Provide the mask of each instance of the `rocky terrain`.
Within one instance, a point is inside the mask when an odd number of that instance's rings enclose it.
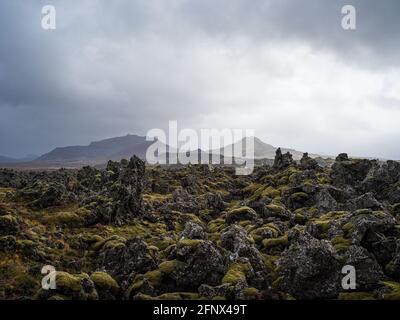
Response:
[[[79,170],[27,171],[0,170],[0,299],[76,299],[83,300],[106,299],[379,299],[400,299],[400,164],[393,161],[382,162],[349,158],[346,154],[339,155],[333,165],[324,168],[306,154],[296,163],[290,154],[277,149],[273,165],[258,166],[252,176],[235,176],[234,168],[199,165],[178,168],[148,167],[137,157],[119,162],[110,161],[105,169],[86,167]],[[42,268],[45,264],[56,268],[56,289],[42,290]],[[356,290],[342,289],[342,267],[351,264],[356,270]]]

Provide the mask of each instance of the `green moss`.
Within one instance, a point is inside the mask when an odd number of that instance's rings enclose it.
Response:
[[[57,294],[52,296],[47,300],[54,301],[64,301],[69,300],[71,299],[63,295]]]
[[[290,177],[286,176],[282,176],[284,177],[279,178],[278,183],[278,185],[286,185],[290,183],[291,182]],[[293,182],[293,179],[292,180]]]
[[[1,199],[0,201],[0,215],[2,216],[6,215],[10,215],[12,214],[14,210],[7,205],[1,202]]]
[[[347,234],[351,233],[354,228],[354,224],[350,222],[347,223],[342,226],[342,230]]]
[[[320,238],[322,234],[326,234],[330,228],[331,224],[331,220],[317,219],[309,223],[311,224],[317,228]]]
[[[151,245],[149,247],[148,245],[148,250],[152,252],[159,252],[160,250],[157,246]]]
[[[306,224],[307,220],[307,219],[302,213],[298,212],[296,214],[295,212],[295,217],[294,219],[295,223],[303,225]]]
[[[295,202],[299,202],[307,200],[309,197],[310,196],[306,193],[302,192],[297,192],[299,193],[295,193],[290,196],[290,200]]]
[[[222,296],[216,296],[212,298],[212,300],[219,301],[223,301],[227,300],[226,297]]]
[[[253,287],[249,287],[244,290],[244,296],[247,298],[254,298],[259,294],[259,290]]]
[[[0,188],[0,202],[5,202],[9,194],[10,194],[14,193],[14,189],[10,188]]]
[[[370,214],[371,212],[371,210],[367,209],[357,209],[359,210],[355,210],[353,214],[355,215],[359,215]]]
[[[223,283],[235,284],[241,280],[246,280],[246,276],[250,269],[251,269],[251,265],[248,263],[233,263],[229,268],[228,272],[225,275],[222,280],[222,284]]]
[[[273,283],[271,285],[272,288],[276,290],[279,290],[284,278],[282,275],[281,277],[279,277],[273,281]]]
[[[109,234],[116,235],[127,239],[137,237],[144,239],[148,239],[153,237],[157,237],[159,238],[163,235],[167,233],[165,226],[165,224],[161,223],[153,223],[146,221],[135,220],[135,221],[128,225],[120,226],[122,227],[107,226],[106,229]]]
[[[20,291],[25,293],[29,293],[33,295],[39,286],[39,281],[32,276],[27,273],[19,273],[15,278],[15,287]]]
[[[183,239],[178,242],[178,246],[185,246],[183,247],[189,246],[191,247],[196,246],[202,243],[204,243],[204,240],[196,239]]]
[[[351,244],[351,241],[341,236],[337,236],[332,239],[332,244],[336,250],[337,252],[342,253],[346,251],[348,251],[347,250]]]
[[[218,233],[222,231],[222,230],[225,226],[224,224],[225,220],[220,218],[218,219],[213,220],[208,223],[208,229],[210,233]]]
[[[271,186],[265,187],[267,186],[255,183],[251,183],[250,185],[243,189],[244,193],[249,195],[249,201],[257,201],[265,197],[272,198],[272,199],[280,196],[281,192],[277,189]]]
[[[143,275],[139,275],[137,276],[136,276],[133,282],[129,288],[128,288],[127,292],[127,296],[130,297],[131,297],[132,292],[136,292],[142,287],[144,282],[143,281]]]
[[[150,203],[154,203],[157,202],[162,203],[171,198],[171,195],[167,194],[166,195],[162,194],[159,194],[154,193],[150,194],[144,194],[143,196],[143,200]]]
[[[35,256],[37,251],[38,245],[37,243],[31,240],[27,240],[23,239],[25,240],[18,240],[16,243],[18,249],[23,255],[28,256]]]
[[[60,212],[58,213],[52,213],[48,215],[43,219],[45,223],[49,224],[53,224],[68,227],[79,227],[83,225],[84,221],[79,215],[73,212]]]
[[[160,250],[162,251],[165,250],[172,245],[176,243],[176,240],[175,240],[170,237],[163,237],[157,236],[159,237],[154,236],[156,237],[149,239],[149,243],[151,243]]]
[[[263,254],[263,260],[268,272],[273,274],[276,268],[276,262],[279,258],[279,256],[267,255]]]
[[[373,215],[381,219],[383,219],[387,217],[387,213],[383,211],[375,211],[374,210]]]
[[[319,210],[318,209],[316,206],[311,206],[313,207],[308,208],[308,211],[311,216],[313,216],[317,214]]]
[[[243,187],[243,192],[247,194],[252,194],[256,193],[256,192],[264,187],[263,185],[256,183],[250,183],[249,185],[244,188]]]
[[[285,212],[285,210],[282,206],[275,204],[268,204],[270,205],[266,205],[266,209],[270,210],[271,211],[276,214],[281,214]]]
[[[250,207],[244,206],[242,207],[236,208],[231,210],[227,213],[227,217],[226,220],[236,221],[240,221],[251,220],[255,217],[256,217],[256,212],[252,209]]]
[[[319,184],[327,185],[332,183],[332,181],[328,174],[324,173],[317,173],[317,180]]]
[[[79,209],[75,210],[75,214],[79,216],[83,221],[85,221],[92,216],[92,211],[86,208],[82,207],[83,208],[77,208]]]
[[[246,231],[250,231],[250,229],[251,229],[255,226],[252,223],[252,221],[246,220],[242,221],[241,221],[237,224],[239,224],[239,226],[243,227]]]
[[[0,226],[17,226],[18,224],[18,220],[13,216],[9,214],[7,215],[0,216]]]
[[[393,213],[398,214],[400,213],[400,203],[396,203],[398,204],[394,204],[392,207],[392,209]]]
[[[323,215],[318,218],[319,221],[332,221],[332,220],[341,218],[345,216],[345,215],[349,213],[345,211],[334,211],[327,213]]]
[[[102,240],[93,245],[93,250],[97,251],[103,249],[103,250],[121,248],[125,246],[126,240],[126,239],[115,235],[103,240]]]
[[[287,246],[288,244],[288,239],[287,235],[283,235],[283,236],[277,238],[269,239],[264,239],[262,242],[263,247],[267,249],[268,249],[279,246]]]
[[[155,297],[152,297],[152,296],[140,293],[139,293],[134,296],[135,301],[136,300],[141,301],[146,301],[155,300]]]
[[[249,195],[249,201],[258,201],[261,197],[262,199],[264,188],[265,190],[265,186],[259,184],[251,183],[250,185],[243,189],[243,191],[244,193]]]
[[[264,190],[262,194],[264,197],[268,197],[273,199],[281,196],[281,192],[277,189],[271,186],[269,186]]]
[[[199,297],[200,296],[196,293],[179,292],[176,292],[172,293],[165,293],[155,298],[158,300],[197,300]]]
[[[262,241],[266,236],[267,235],[272,235],[268,237],[271,238],[276,238],[280,236],[281,234],[279,230],[273,223],[269,223],[259,228],[255,229],[250,232],[250,236],[253,238],[254,242],[258,243]]]
[[[203,223],[197,215],[189,213],[184,213],[176,212],[177,215],[181,217],[180,218],[183,222],[182,226],[181,224],[181,228],[179,231],[183,230],[184,225],[189,221],[192,221],[200,225],[204,224]]]
[[[144,274],[144,278],[146,278],[154,288],[158,287],[161,283],[162,279],[162,274],[160,270],[152,270],[154,271],[150,271]]]
[[[382,294],[382,298],[385,300],[400,300],[400,283],[395,282],[391,281],[385,281],[383,282],[382,282],[387,288],[389,291],[388,293],[384,293]]]
[[[166,261],[160,264],[158,267],[161,272],[168,275],[169,274],[171,274],[181,262],[180,262],[177,260],[169,260],[171,261]]]
[[[197,300],[199,299],[199,295],[198,293],[186,292],[181,292],[180,294],[182,299],[185,300]]]
[[[365,292],[351,292],[349,293],[340,293],[338,299],[341,300],[375,300],[373,293]]]
[[[179,292],[172,292],[168,293],[165,293],[160,296],[159,296],[155,299],[160,300],[183,300],[181,294],[180,296]]]
[[[163,279],[163,275],[161,271],[159,270],[154,270],[146,273],[142,275],[143,274],[136,275],[131,285],[125,293],[126,297],[131,298],[136,294],[139,293],[140,290],[145,282],[146,279],[150,285],[154,288],[158,288],[160,286]]]
[[[240,200],[233,200],[229,203],[228,208],[229,209],[233,209],[240,206]]]
[[[82,285],[81,281],[86,277],[83,275],[77,275],[77,276],[69,274],[69,273],[59,271],[61,272],[56,272],[56,284],[57,290],[59,290],[63,292],[68,292],[70,293],[74,292],[78,292],[82,290]],[[88,276],[85,278],[89,278]]]
[[[100,236],[96,234],[80,233],[79,235],[75,235],[72,237],[71,238],[76,242],[75,246],[80,246],[80,243],[85,243],[91,246],[92,251],[96,243],[100,243],[105,240]]]
[[[92,274],[90,278],[94,283],[97,288],[100,288],[104,290],[109,290],[113,292],[117,292],[119,289],[118,283],[108,274],[104,272],[96,272]]]

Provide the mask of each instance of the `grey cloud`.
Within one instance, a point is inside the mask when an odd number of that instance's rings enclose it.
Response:
[[[273,83],[271,91],[280,88],[280,82],[293,76],[294,71],[282,61],[278,64],[268,55],[269,51],[280,46],[289,50],[294,46],[304,44],[317,54],[327,52],[344,64],[378,72],[399,67],[398,52],[400,28],[397,17],[400,3],[394,0],[375,1],[371,0],[335,1],[291,0],[211,0],[193,1],[127,0],[105,1],[85,0],[77,2],[59,0],[43,1],[3,0],[0,4],[0,142],[0,154],[15,156],[45,152],[56,146],[83,143],[112,136],[130,133],[145,134],[148,129],[167,126],[168,120],[179,120],[186,126],[202,126],[213,113],[219,116],[221,126],[232,126],[225,115],[240,113],[241,108],[249,108],[248,115],[253,105],[265,103],[265,113],[278,114],[277,119],[284,117],[274,105],[280,105],[289,93],[273,94],[252,101],[258,93],[264,94],[251,70]],[[303,128],[303,121],[291,121],[291,128],[279,128],[279,125],[260,128],[260,136],[276,136],[278,141],[288,145],[299,130],[310,137],[315,131],[311,128]],[[357,7],[359,28],[354,32],[344,32],[340,25],[340,8],[349,2]],[[58,28],[53,32],[45,32],[40,27],[40,8],[49,3],[57,6]],[[307,149],[320,147],[325,151],[341,149],[331,138],[324,146],[324,132],[320,132],[322,140],[311,144],[298,140],[298,145]],[[397,110],[397,99],[378,97],[373,103]],[[397,151],[388,146],[375,153],[400,157]],[[360,126],[360,122],[345,115],[351,125]],[[396,133],[380,138],[391,142]],[[319,111],[322,118],[331,116],[331,112]],[[365,146],[359,153],[374,153]],[[244,84],[249,87],[243,92],[237,93]],[[247,71],[248,82],[241,72]]]

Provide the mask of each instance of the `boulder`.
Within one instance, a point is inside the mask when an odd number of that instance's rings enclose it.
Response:
[[[239,207],[241,208],[236,208],[229,211],[228,212],[226,216],[226,223],[231,224],[241,221],[251,220],[250,221],[257,219],[257,215],[255,211],[252,209],[248,207]]]
[[[98,271],[99,272],[94,272],[90,277],[91,280],[94,284],[96,290],[98,294],[100,300],[114,300],[118,298],[120,288],[119,287],[118,283],[108,274],[107,273]]]
[[[224,202],[220,194],[216,193],[207,193],[205,197],[206,203],[206,208],[215,210],[216,211],[220,212],[225,210],[228,205],[226,202]]]
[[[294,297],[298,299],[327,299],[336,298],[339,293],[340,287],[340,277],[341,265],[334,249],[328,241],[315,239],[309,233],[294,229],[289,232],[289,240],[291,244],[288,250],[286,250],[278,261],[279,276],[281,276],[280,288]]]
[[[186,239],[184,238],[191,239],[201,239],[205,240],[207,239],[207,235],[204,231],[202,227],[198,224],[194,222],[190,221],[188,221],[185,225],[184,229],[181,233],[180,236],[181,239]]]
[[[291,154],[288,152],[284,154],[282,154],[281,148],[278,148],[276,151],[275,160],[274,158],[273,168],[280,170],[285,169],[294,164],[296,164],[295,163]]]
[[[84,273],[75,275],[65,272],[57,271],[55,277],[56,285],[56,289],[48,290],[40,289],[36,297],[41,300],[98,300],[98,295],[93,282],[88,275]]]
[[[360,291],[364,291],[373,290],[380,286],[380,281],[383,280],[383,273],[381,268],[378,263],[375,259],[373,255],[368,252],[365,248],[358,246],[350,246],[346,253],[347,257],[346,264],[354,267],[356,271],[356,290]]]
[[[178,242],[175,248],[168,259],[173,260],[175,259],[180,262],[168,276],[173,279],[179,289],[183,291],[197,290],[200,285],[205,284],[214,286],[219,284],[225,272],[225,265],[223,256],[211,241],[197,240],[191,240],[185,239]]]
[[[376,163],[372,161],[364,159],[349,159],[346,154],[342,154],[337,157],[335,162],[332,166],[332,170],[330,176],[333,181],[334,185],[338,185],[341,186],[346,185],[355,186],[362,182],[366,177],[370,170]]]
[[[144,241],[139,238],[134,238],[124,241],[119,239],[115,240],[110,244],[110,242],[106,243],[99,253],[98,261],[98,265],[101,270],[104,270],[116,279],[121,281],[125,280],[133,273],[144,273],[153,269],[157,266],[157,262],[151,255],[147,245]]]
[[[304,153],[300,161],[300,167],[305,170],[315,170],[319,168],[319,166],[318,162],[314,159],[310,157],[309,157],[308,153]]]

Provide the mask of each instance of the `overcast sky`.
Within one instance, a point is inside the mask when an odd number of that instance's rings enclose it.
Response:
[[[47,1],[0,0],[0,155],[21,156],[31,153],[40,154],[59,146],[87,144],[91,141],[130,133],[145,135],[150,128],[165,128],[170,120],[178,120],[180,128],[254,128],[257,136],[270,144],[316,153],[335,154],[342,152],[358,155],[400,159],[400,18],[400,0],[318,0],[113,0]],[[341,26],[341,7],[350,3],[357,8],[357,31],[344,31]],[[47,4],[54,5],[57,11],[57,30],[45,32],[41,27],[41,8]]]

